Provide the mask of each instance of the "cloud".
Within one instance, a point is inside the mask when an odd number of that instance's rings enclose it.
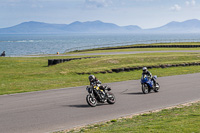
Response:
[[[181,10],[181,6],[180,6],[177,4],[176,4],[169,9],[172,11],[180,11]]]
[[[194,0],[190,0],[192,1],[187,1],[184,3],[188,6],[195,6],[196,5],[196,1]]]
[[[184,3],[188,6],[191,4],[189,3],[191,2],[187,1]]]
[[[108,7],[111,3],[112,5],[112,0],[85,0],[85,4],[87,8],[97,8]]]
[[[191,5],[195,6],[196,5],[196,1],[194,0],[192,0],[191,3]]]
[[[4,5],[6,7],[22,7],[23,5],[27,5],[29,7],[42,7],[40,6],[41,0],[2,0],[0,3],[1,3],[0,6]]]

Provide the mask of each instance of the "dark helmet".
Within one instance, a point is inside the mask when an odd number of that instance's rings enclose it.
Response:
[[[90,82],[96,81],[95,80],[95,76],[94,75],[90,75],[88,78]]]
[[[147,67],[143,67],[143,72],[147,72]]]

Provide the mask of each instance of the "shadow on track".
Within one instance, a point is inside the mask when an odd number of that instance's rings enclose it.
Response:
[[[86,104],[81,104],[79,105],[64,105],[64,106],[78,108],[90,108],[92,107]],[[108,105],[110,104],[105,104],[101,103],[103,104],[98,104],[95,106],[99,107],[98,106]]]
[[[134,93],[124,93],[122,94],[133,95],[145,95],[141,92],[134,92],[136,93],[132,92]]]
[[[83,105],[65,105],[69,107],[82,108],[89,108],[90,106],[86,104],[81,104]]]

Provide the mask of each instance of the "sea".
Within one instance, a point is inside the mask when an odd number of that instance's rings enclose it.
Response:
[[[4,50],[5,52],[7,57],[20,56],[32,55],[51,54],[56,54],[57,52],[62,53],[78,50],[96,48],[102,47],[119,46],[129,45],[136,44],[144,44],[159,43],[163,43],[168,42],[166,43],[181,42],[200,42],[200,34],[144,34],[77,34],[73,33],[75,34],[50,35],[46,35],[42,34],[43,35],[35,34],[25,34],[27,35],[19,34],[0,34],[0,55]]]

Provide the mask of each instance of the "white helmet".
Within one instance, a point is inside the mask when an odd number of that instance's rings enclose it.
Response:
[[[143,72],[147,72],[147,67],[143,67]]]

